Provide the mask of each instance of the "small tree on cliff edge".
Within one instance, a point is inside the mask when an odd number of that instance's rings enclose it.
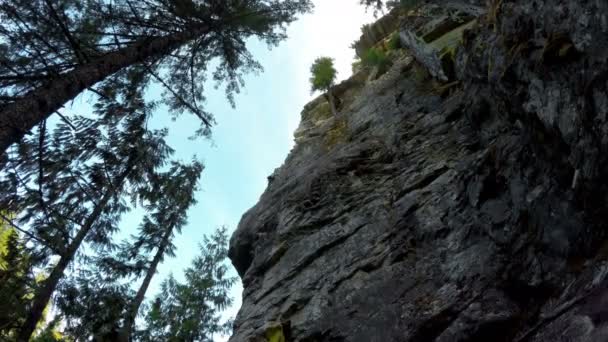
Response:
[[[333,59],[328,57],[318,57],[311,67],[311,71],[312,75],[310,79],[312,92],[319,90],[326,92],[326,97],[330,105],[333,115],[336,116],[337,112],[334,99],[332,92],[332,88],[335,82],[337,72],[333,64]]]

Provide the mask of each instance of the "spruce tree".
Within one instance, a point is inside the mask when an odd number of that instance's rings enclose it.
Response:
[[[194,196],[197,189],[197,183],[202,170],[202,165],[197,162],[187,166],[174,164],[170,171],[160,177],[158,181],[159,186],[155,186],[149,194],[149,201],[148,210],[153,212],[144,219],[137,239],[134,244],[137,249],[142,249],[148,253],[155,251],[154,256],[148,264],[145,276],[135,296],[127,308],[119,341],[128,342],[131,338],[136,317],[144,300],[146,293],[159,265],[166,255],[174,256],[174,247],[172,243],[172,239],[175,233],[180,233],[182,228],[186,223],[187,211],[195,202]],[[131,250],[130,254],[135,254],[136,250]]]
[[[61,290],[57,301],[60,314],[66,323],[69,335],[79,339],[93,338],[102,341],[129,341],[134,321],[158,266],[166,255],[174,255],[173,236],[181,231],[181,227],[186,223],[186,211],[195,203],[194,196],[203,165],[196,161],[188,165],[173,162],[167,171],[152,175],[147,186],[137,190],[137,198],[147,212],[136,235],[115,248],[109,249],[88,258],[86,264],[80,266],[78,272],[68,280]],[[138,291],[134,292],[128,284],[136,284],[143,275]]]
[[[62,279],[69,264],[76,258],[79,248],[85,243],[95,248],[106,248],[110,243],[110,235],[116,231],[119,218],[129,208],[123,199],[126,195],[137,194],[138,189],[145,186],[154,170],[163,166],[172,151],[164,143],[165,131],[151,132],[146,129],[152,106],[143,100],[141,73],[130,72],[123,84],[114,83],[112,88],[102,89],[104,96],[96,105],[95,114],[97,120],[83,117],[59,123],[50,134],[43,123],[36,133],[19,144],[11,156],[0,181],[8,191],[0,194],[0,205],[18,214],[18,222],[21,227],[29,227],[22,230],[34,239],[40,266],[48,268],[48,277],[37,287],[20,332],[19,341],[27,341],[42,316],[43,311]],[[60,257],[56,263],[48,263],[52,256]]]
[[[10,224],[7,220],[0,218],[0,340],[14,340],[18,329],[22,323],[29,297],[31,293],[34,280],[32,273],[31,261],[25,247],[19,237],[18,233]],[[7,217],[6,213],[1,216]]]
[[[96,262],[91,262],[79,265],[78,269],[68,276],[61,286],[56,297],[57,314],[64,327],[63,333],[76,341],[118,341],[121,320],[130,298],[134,295],[134,291],[129,284],[118,282],[110,274],[104,273]]]
[[[246,40],[254,36],[274,46],[285,37],[285,25],[295,20],[295,15],[311,10],[310,0],[153,0],[144,1],[118,0],[110,2],[103,0],[78,1],[72,0],[0,0],[0,154],[68,102],[86,90],[95,91],[117,73],[135,68],[143,68],[146,72],[146,82],[155,82],[167,90],[163,98],[175,115],[185,111],[198,115],[202,122],[201,134],[208,134],[214,117],[200,106],[204,99],[203,88],[211,60],[218,60],[217,68],[210,74],[215,81],[226,84],[226,92],[230,101],[243,83],[242,74],[261,68],[246,47]]]
[[[316,59],[311,67],[311,74],[310,80],[312,92],[319,90],[325,91],[325,96],[327,99],[333,115],[336,116],[337,112],[335,101],[332,90],[336,79],[337,72],[333,64],[333,59],[328,57],[320,57]]]
[[[151,141],[143,140],[131,146],[132,150],[127,150],[128,155],[117,157],[117,168],[114,172],[110,171],[106,186],[102,188],[101,196],[96,203],[93,203],[87,215],[77,229],[74,235],[65,246],[59,260],[44,283],[36,293],[33,304],[26,321],[21,330],[20,339],[25,341],[29,338],[41,316],[42,311],[49,301],[68,265],[74,260],[76,253],[86,239],[93,244],[102,244],[108,241],[108,234],[116,229],[116,222],[120,214],[126,209],[121,201],[121,194],[125,191],[128,180],[133,177],[136,172],[138,163],[146,156],[141,153]]]
[[[233,302],[228,293],[237,279],[228,275],[228,269],[226,264],[228,244],[227,229],[224,227],[219,229],[209,238],[205,237],[204,242],[200,247],[200,253],[185,272],[185,281],[181,283],[171,276],[161,284],[161,293],[157,295],[151,304],[145,318],[145,326],[137,333],[137,340],[142,342],[163,341],[191,341],[212,342],[214,335],[231,332],[231,321],[222,321],[220,314]]]

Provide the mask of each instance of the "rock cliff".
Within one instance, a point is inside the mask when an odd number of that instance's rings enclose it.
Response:
[[[256,205],[244,215],[231,241],[230,256],[244,283],[243,302],[231,341],[379,341],[447,342],[458,341],[608,341],[608,184],[604,180],[608,172],[608,3],[600,0],[452,1],[427,4],[401,17],[400,35],[406,48],[387,73],[374,80],[363,71],[335,88],[340,102],[339,116],[333,117],[322,97],[304,107],[295,146],[284,163],[269,179],[269,186]]]

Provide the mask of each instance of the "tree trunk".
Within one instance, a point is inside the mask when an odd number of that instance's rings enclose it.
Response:
[[[337,111],[334,98],[331,89],[328,89],[327,94],[327,99],[330,105],[331,110],[334,117],[337,116]]]
[[[73,70],[67,72],[37,89],[31,91],[18,100],[4,107],[0,112],[0,160],[7,148],[12,144],[19,141],[32,128],[58,110],[66,103],[90,87],[123,69],[152,57],[159,57],[166,55],[187,42],[208,31],[208,27],[202,27],[197,30],[175,34],[165,37],[143,39],[132,45],[113,52],[108,53],[95,59],[88,63],[78,66]]]
[[[132,328],[140,306],[143,301],[151,281],[156,272],[158,265],[160,262],[170,241],[173,230],[173,226],[170,226],[165,234],[156,254],[138,291],[126,314],[125,319],[124,326],[121,332],[119,342],[129,342],[132,332]]]
[[[28,342],[43,314],[43,312],[63,275],[65,270],[73,259],[78,249],[111,199],[116,194],[116,189],[121,187],[131,171],[134,161],[135,160],[131,160],[127,163],[127,167],[119,177],[116,186],[109,188],[100,201],[86,220],[70,244],[49,276],[37,291],[33,299],[33,304],[27,315],[26,320],[20,330],[17,341],[20,342]]]

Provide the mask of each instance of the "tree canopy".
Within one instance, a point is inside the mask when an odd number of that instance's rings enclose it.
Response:
[[[5,150],[75,97],[87,90],[99,95],[100,89],[109,88],[129,77],[135,77],[142,87],[155,83],[166,89],[161,100],[170,106],[172,115],[188,112],[196,115],[203,122],[199,134],[208,135],[214,122],[214,116],[203,108],[204,87],[208,78],[225,85],[227,99],[234,105],[234,96],[243,84],[243,73],[261,70],[261,66],[246,48],[246,41],[253,37],[263,40],[271,47],[286,37],[285,28],[298,14],[310,11],[311,0],[148,0],[144,1],[116,0],[110,2],[103,0],[0,0],[0,153]]]
[[[310,79],[311,89],[313,92],[319,90],[327,91],[329,89],[333,86],[336,79],[337,73],[333,63],[333,59],[328,57],[320,57],[316,59],[311,67],[311,73],[312,75]]]
[[[162,283],[161,291],[152,302],[146,314],[146,325],[136,335],[144,342],[167,341],[190,341],[213,342],[214,334],[231,332],[231,321],[222,322],[220,313],[233,303],[229,295],[229,290],[236,281],[236,277],[229,277],[226,262],[228,250],[228,239],[226,227],[222,227],[209,237],[205,237],[203,243],[200,247],[200,253],[185,272],[185,282],[180,282],[171,276]]]
[[[335,117],[337,113],[335,102],[332,92],[332,88],[336,80],[337,72],[334,66],[332,58],[326,57],[320,57],[315,60],[310,69],[311,73],[310,81],[311,85],[311,90],[312,92],[320,90],[324,91],[331,108],[332,113]]]

